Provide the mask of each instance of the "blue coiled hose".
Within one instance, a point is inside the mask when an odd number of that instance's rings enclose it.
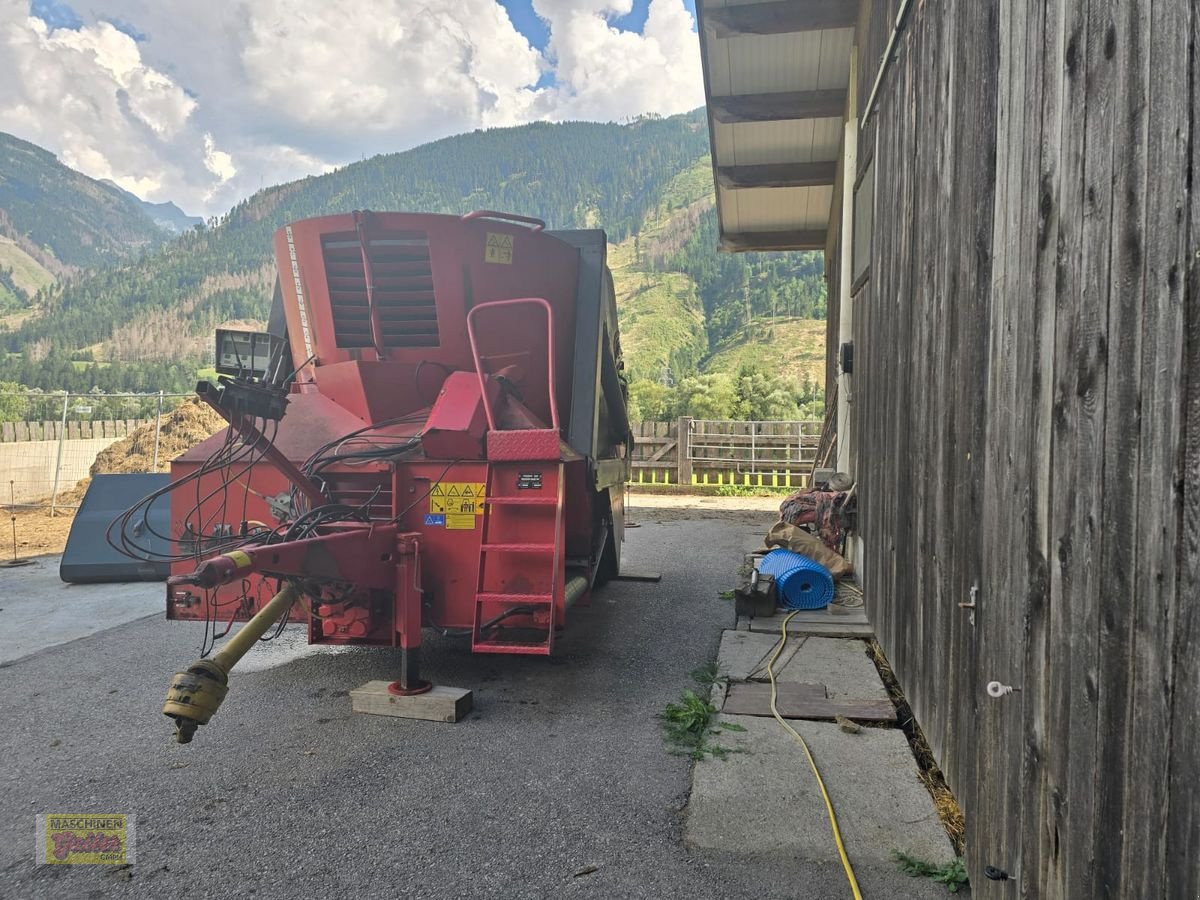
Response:
[[[778,548],[765,555],[759,565],[759,572],[774,576],[779,601],[784,607],[796,610],[825,608],[832,602],[834,595],[833,578],[826,568],[814,560],[789,550]]]

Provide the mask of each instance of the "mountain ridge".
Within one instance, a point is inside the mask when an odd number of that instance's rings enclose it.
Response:
[[[147,201],[124,189],[109,179],[100,179],[101,183],[121,192],[134,200],[148,217],[162,230],[172,235],[178,235],[198,225],[204,225],[203,217],[189,215],[172,201],[156,202]]]
[[[58,276],[137,260],[143,252],[160,248],[167,236],[141,207],[141,201],[119,188],[91,178],[64,165],[52,152],[12,135],[0,131],[0,235],[9,238],[42,267]]]
[[[373,157],[328,173],[262,189],[216,220],[197,227],[123,265],[69,279],[38,294],[35,314],[25,316],[4,334],[0,378],[49,389],[89,382],[109,390],[145,383],[145,371],[180,382],[158,385],[166,390],[182,385],[210,353],[212,328],[228,320],[261,321],[265,316],[274,277],[270,235],[288,221],[357,208],[404,209],[460,214],[478,208],[503,209],[544,218],[550,228],[604,227],[608,235],[629,380],[669,392],[698,376],[730,380],[747,364],[785,370],[787,352],[771,345],[760,323],[769,313],[775,323],[824,316],[824,286],[812,254],[719,254],[707,135],[701,112],[666,118],[649,117],[625,124],[539,123],[454,136],[404,152]],[[754,344],[748,353],[732,353],[731,344]],[[705,374],[710,360],[722,371]]]

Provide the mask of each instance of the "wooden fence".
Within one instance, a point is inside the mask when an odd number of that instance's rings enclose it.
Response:
[[[632,484],[733,485],[768,487],[803,487],[809,484],[823,425],[821,421],[751,421],[705,420],[684,417],[670,422],[645,422],[635,425]]]
[[[61,421],[25,421],[0,423],[0,443],[10,443],[32,441],[58,441],[63,435],[68,440],[89,440],[99,438],[117,438],[126,436],[141,425],[155,422],[151,419],[132,419],[89,421],[68,420],[65,424]]]

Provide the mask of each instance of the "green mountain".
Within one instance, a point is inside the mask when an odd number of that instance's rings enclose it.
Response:
[[[0,334],[7,355],[0,359],[0,379],[48,389],[186,389],[209,351],[213,327],[230,320],[262,321],[274,278],[270,236],[284,223],[305,217],[362,208],[461,213],[485,207],[543,217],[551,228],[602,227],[608,232],[629,378],[662,394],[698,377],[732,380],[744,363],[770,368],[787,356],[787,348],[770,346],[774,333],[787,334],[786,321],[824,316],[824,293],[819,254],[719,254],[707,134],[700,111],[670,118],[644,118],[628,124],[540,123],[455,136],[401,153],[379,156],[323,175],[265,189],[235,207],[212,227],[193,229],[135,262],[65,282],[39,295],[37,312]],[[730,342],[762,346],[727,365]]]
[[[91,269],[133,261],[144,252],[161,246],[168,237],[142,208],[141,201],[118,188],[90,178],[63,165],[47,150],[0,132],[0,237],[7,238],[43,269],[56,275],[80,269]]]

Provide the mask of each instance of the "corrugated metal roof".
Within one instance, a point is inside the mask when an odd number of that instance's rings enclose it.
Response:
[[[812,28],[814,23],[849,24],[858,6],[850,0],[701,0],[698,13],[714,171],[731,167],[836,161],[841,141],[843,94],[848,85],[850,51],[854,35],[853,27]],[[811,171],[802,186],[787,185],[788,167],[775,167],[767,174],[761,169],[716,185],[722,240],[730,249],[752,249],[756,243],[814,245],[827,226],[833,199],[833,183],[814,185]],[[776,31],[785,26],[806,29],[776,33],[749,33],[745,30]],[[734,187],[733,183],[752,185],[756,179],[767,179],[771,185]],[[735,14],[720,12],[734,6],[741,7]]]

